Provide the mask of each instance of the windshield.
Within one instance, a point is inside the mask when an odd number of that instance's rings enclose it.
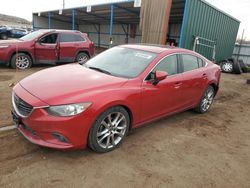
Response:
[[[97,69],[115,76],[128,78],[132,78],[136,77],[140,74],[141,74],[157,55],[157,54],[145,51],[120,47],[114,47],[104,52],[89,60],[85,65],[90,68],[97,70]]]
[[[39,31],[35,31],[24,36],[20,38],[20,40],[25,41],[31,41],[37,38],[45,33],[45,31],[37,30]]]

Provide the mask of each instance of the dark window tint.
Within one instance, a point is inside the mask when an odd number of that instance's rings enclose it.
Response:
[[[85,41],[85,40],[82,36],[74,34],[61,34],[60,41],[61,42],[76,42]]]
[[[169,56],[163,59],[154,69],[147,78],[147,80],[153,79],[154,77],[154,73],[157,71],[164,71],[168,73],[168,75],[174,75],[178,73],[177,62],[177,56],[175,55],[171,55],[173,56]]]
[[[81,42],[85,41],[85,37],[84,39],[81,35],[75,35],[75,41],[83,41]]]
[[[199,68],[198,62],[198,58],[192,55],[182,55],[183,65],[184,72],[185,72],[197,69]]]
[[[54,33],[55,34],[51,34],[46,36],[41,39],[40,40],[41,43],[50,44],[55,44],[57,40],[57,37],[58,35]]]
[[[199,67],[204,67],[205,65],[205,63],[202,59],[198,58],[198,61]]]

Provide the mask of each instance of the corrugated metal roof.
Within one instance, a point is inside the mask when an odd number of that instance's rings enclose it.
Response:
[[[79,24],[109,24],[110,20],[110,14],[111,10],[110,3],[106,3],[101,5],[99,4],[92,6],[91,11],[92,12],[87,12],[87,8],[86,6],[69,9],[63,9],[62,14],[59,14],[59,10],[48,11],[44,12],[40,12],[40,16],[43,17],[49,17],[49,13],[52,17],[52,19],[59,21],[63,21],[70,22],[72,21],[72,10],[76,11],[75,12],[75,21]],[[115,10],[115,16],[114,23],[127,24],[135,23],[139,23],[140,19],[140,7],[134,7],[134,0],[124,0],[118,2],[114,5],[116,9]],[[33,13],[33,15],[38,15],[38,13]]]

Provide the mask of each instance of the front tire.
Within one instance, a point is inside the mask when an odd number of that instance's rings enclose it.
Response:
[[[97,119],[90,131],[88,139],[88,144],[91,149],[97,152],[102,153],[108,152],[113,150],[120,146],[124,138],[127,134],[129,129],[130,123],[130,118],[128,112],[123,108],[119,106],[117,106],[109,109],[101,114]]]
[[[14,69],[20,69],[22,70],[30,68],[32,65],[32,60],[29,55],[28,55],[24,53],[18,53],[14,55],[13,56],[11,59],[11,67]]]
[[[202,114],[208,112],[212,105],[214,97],[215,97],[215,90],[210,84],[204,93],[202,98],[199,104],[195,109],[195,111]]]

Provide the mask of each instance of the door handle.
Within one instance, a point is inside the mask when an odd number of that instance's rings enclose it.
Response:
[[[207,74],[205,73],[202,75],[203,79],[207,79]]]
[[[177,82],[174,84],[174,88],[179,89],[181,87],[182,83],[181,82]]]

